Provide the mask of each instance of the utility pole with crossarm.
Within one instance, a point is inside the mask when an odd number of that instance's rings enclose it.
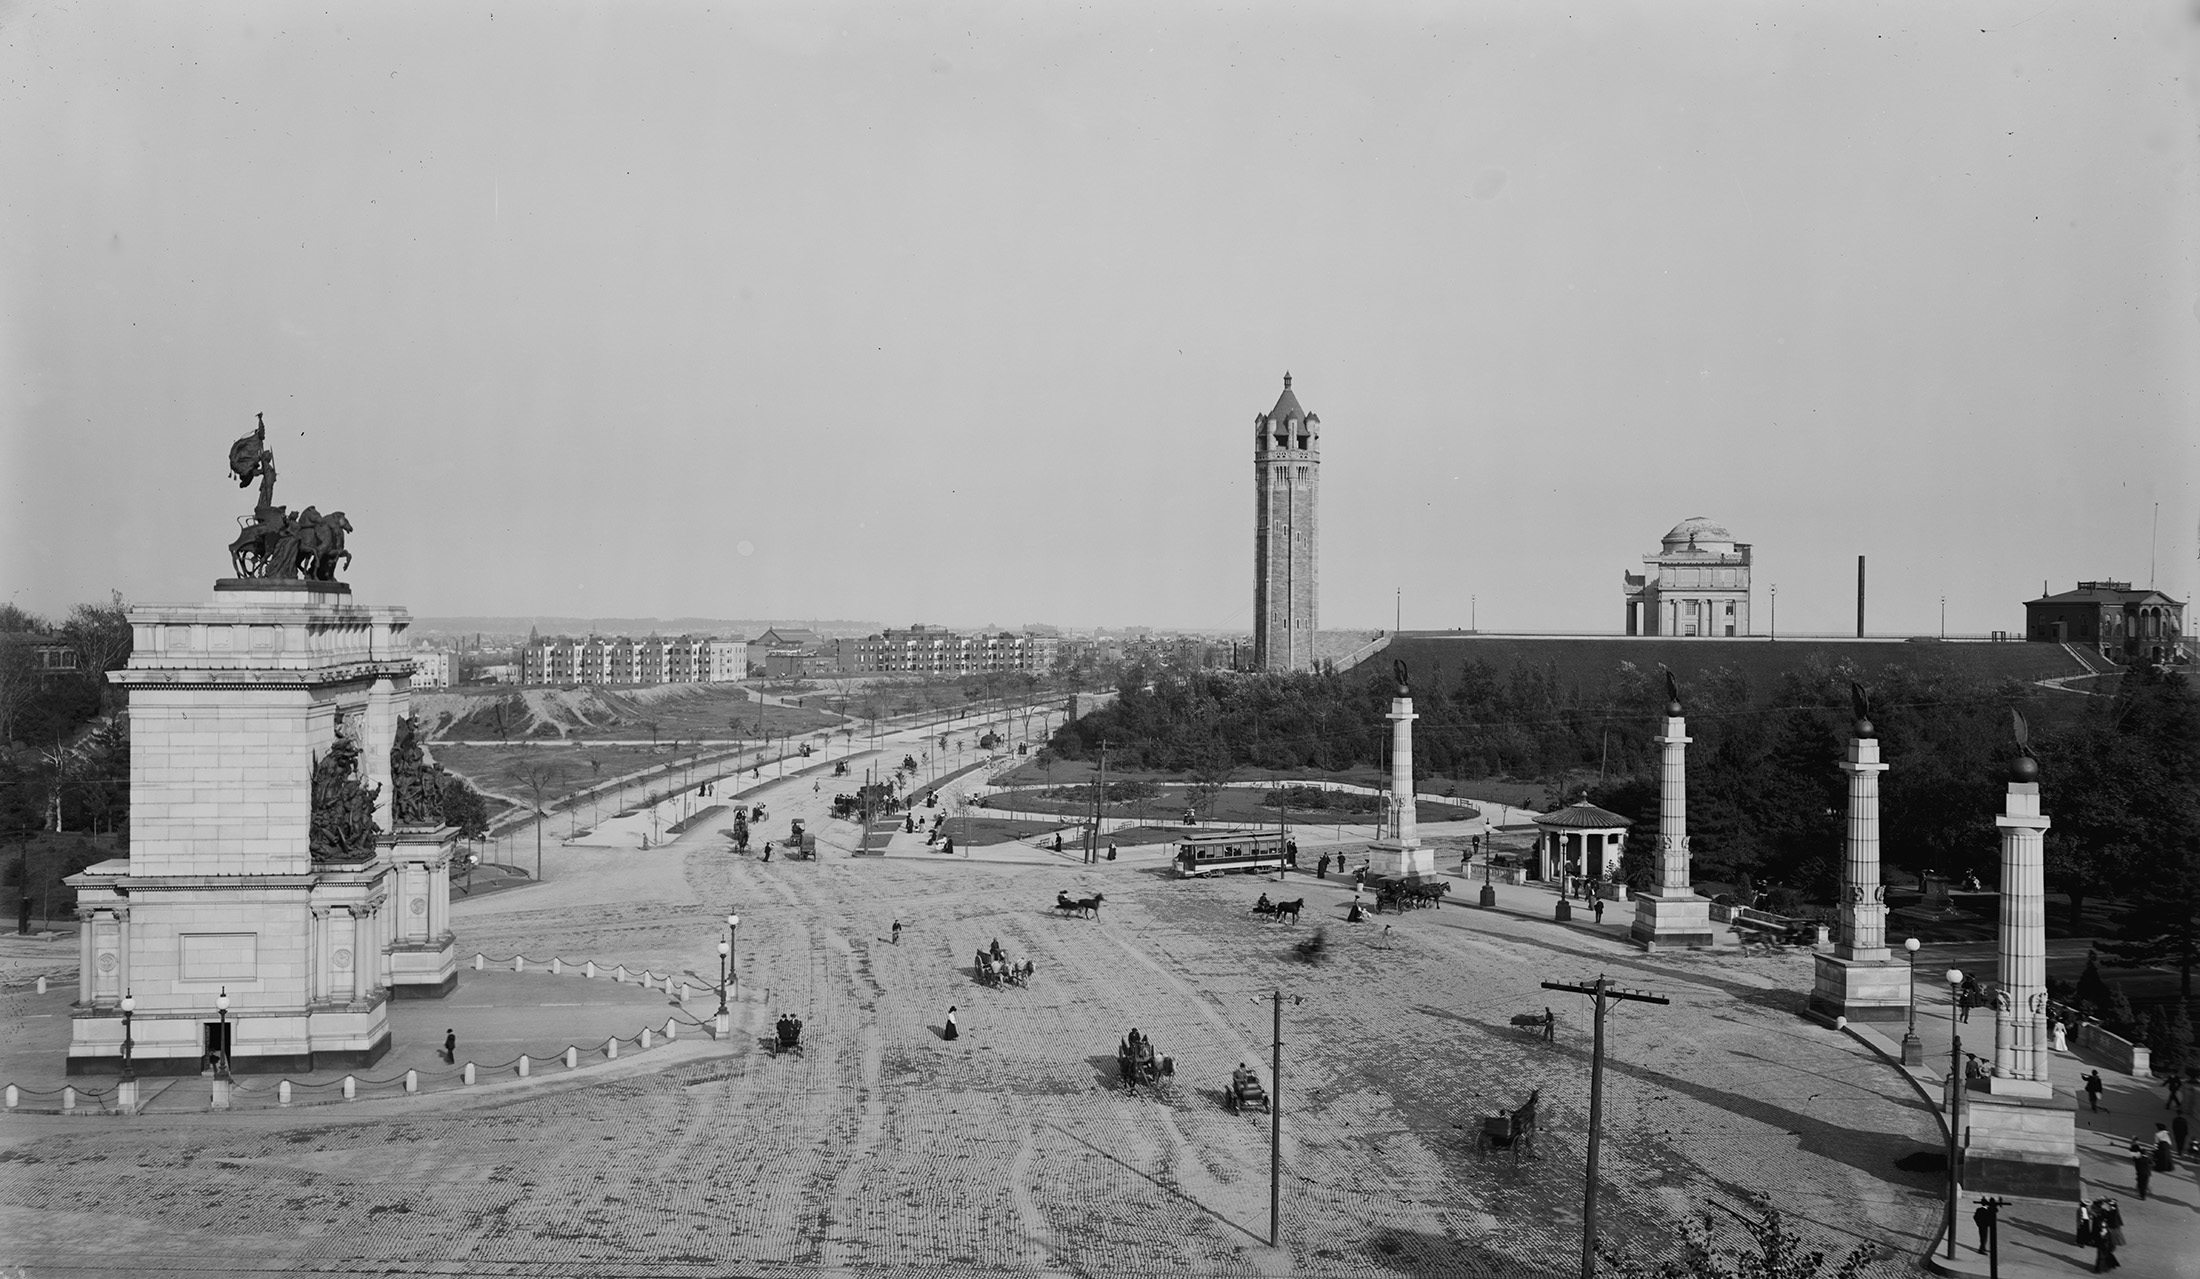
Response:
[[[1604,1027],[1608,1001],[1632,1001],[1667,1005],[1671,1001],[1663,996],[1617,987],[1601,974],[1593,984],[1542,982],[1542,988],[1589,995],[1593,998],[1595,1014],[1590,1093],[1590,1104],[1581,1273],[1583,1279],[1595,1279],[1596,1209],[1600,1144],[1601,1086],[1604,1058]]]

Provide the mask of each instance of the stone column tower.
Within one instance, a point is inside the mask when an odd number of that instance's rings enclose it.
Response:
[[[1685,812],[1685,753],[1689,739],[1678,688],[1668,671],[1669,697],[1662,734],[1654,739],[1661,747],[1658,865],[1658,883],[1636,896],[1637,914],[1631,929],[1632,940],[1650,950],[1669,948],[1701,949],[1717,944],[1709,913],[1710,901],[1694,893]]]
[[[1256,416],[1255,459],[1256,498],[1255,597],[1253,606],[1254,668],[1260,670],[1306,670],[1313,665],[1313,639],[1317,621],[1317,504],[1320,424],[1318,417],[1302,409],[1291,388],[1292,377],[1286,372],[1282,393],[1270,413]]]
[[[1835,953],[1814,955],[1814,985],[1808,1008],[1819,1020],[1829,1023],[1842,1016],[1851,1021],[1900,1022],[1907,1018],[1911,980],[1907,965],[1893,963],[1887,947],[1885,893],[1880,863],[1879,775],[1889,767],[1880,760],[1876,732],[1868,718],[1865,697],[1861,687],[1851,687],[1857,711],[1846,759],[1839,766],[1848,778],[1847,841]]]
[[[2042,811],[2038,764],[2025,749],[2025,730],[2018,718],[2019,757],[2012,763],[2003,812],[1995,819],[2001,833],[2001,904],[1993,1068],[1989,1077],[1967,1083],[1962,1128],[1965,1138],[1960,1171],[1963,1193],[2021,1195],[2070,1202],[2081,1198],[2083,1187],[2075,1144],[2075,1101],[2054,1094],[2047,1058],[2043,844],[2050,820]]]

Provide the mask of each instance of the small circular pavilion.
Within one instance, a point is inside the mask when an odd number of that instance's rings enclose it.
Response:
[[[1559,885],[1569,896],[1582,890],[1584,880],[1617,881],[1626,833],[1633,823],[1630,819],[1593,805],[1584,799],[1532,819],[1538,830],[1536,870],[1539,878]]]

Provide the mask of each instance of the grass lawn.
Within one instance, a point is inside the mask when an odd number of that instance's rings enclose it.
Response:
[[[988,846],[1018,841],[1064,829],[1065,823],[974,816],[967,818],[955,817],[948,820],[943,829],[959,846]]]
[[[623,797],[626,804],[638,803],[652,793],[678,789],[689,774],[685,764],[690,752],[675,756],[667,746],[653,752],[648,746],[582,745],[568,747],[519,745],[479,747],[437,743],[430,747],[436,762],[473,782],[478,789],[531,799],[524,774],[537,767],[550,773],[543,792],[546,807],[554,806],[602,780],[652,768],[669,770],[626,786]],[[615,787],[600,797],[600,807],[607,813],[623,799]],[[694,769],[693,776],[698,783],[718,771],[716,765]],[[491,799],[492,811],[499,803]]]

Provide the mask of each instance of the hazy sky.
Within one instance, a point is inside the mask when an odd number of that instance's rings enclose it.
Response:
[[[2159,584],[2186,599],[2200,582],[2200,330],[2194,16],[2189,4],[1347,4],[637,5],[0,3],[0,596],[46,612],[115,587],[138,600],[204,599],[253,496],[225,479],[226,447],[266,411],[285,504],[348,512],[358,595],[427,614],[708,615],[1250,627],[1253,425],[1288,371],[1323,424],[1321,622],[1387,627],[1401,586],[1407,625],[1499,628],[1618,628],[1621,578],[1683,516],[1713,515],[1758,550],[1758,612],[1779,582],[1783,631],[1849,626],[1856,554],[1872,557],[1873,629],[1959,630],[2021,629],[2021,599],[2086,576],[2148,577],[2150,518],[2160,502]]]

